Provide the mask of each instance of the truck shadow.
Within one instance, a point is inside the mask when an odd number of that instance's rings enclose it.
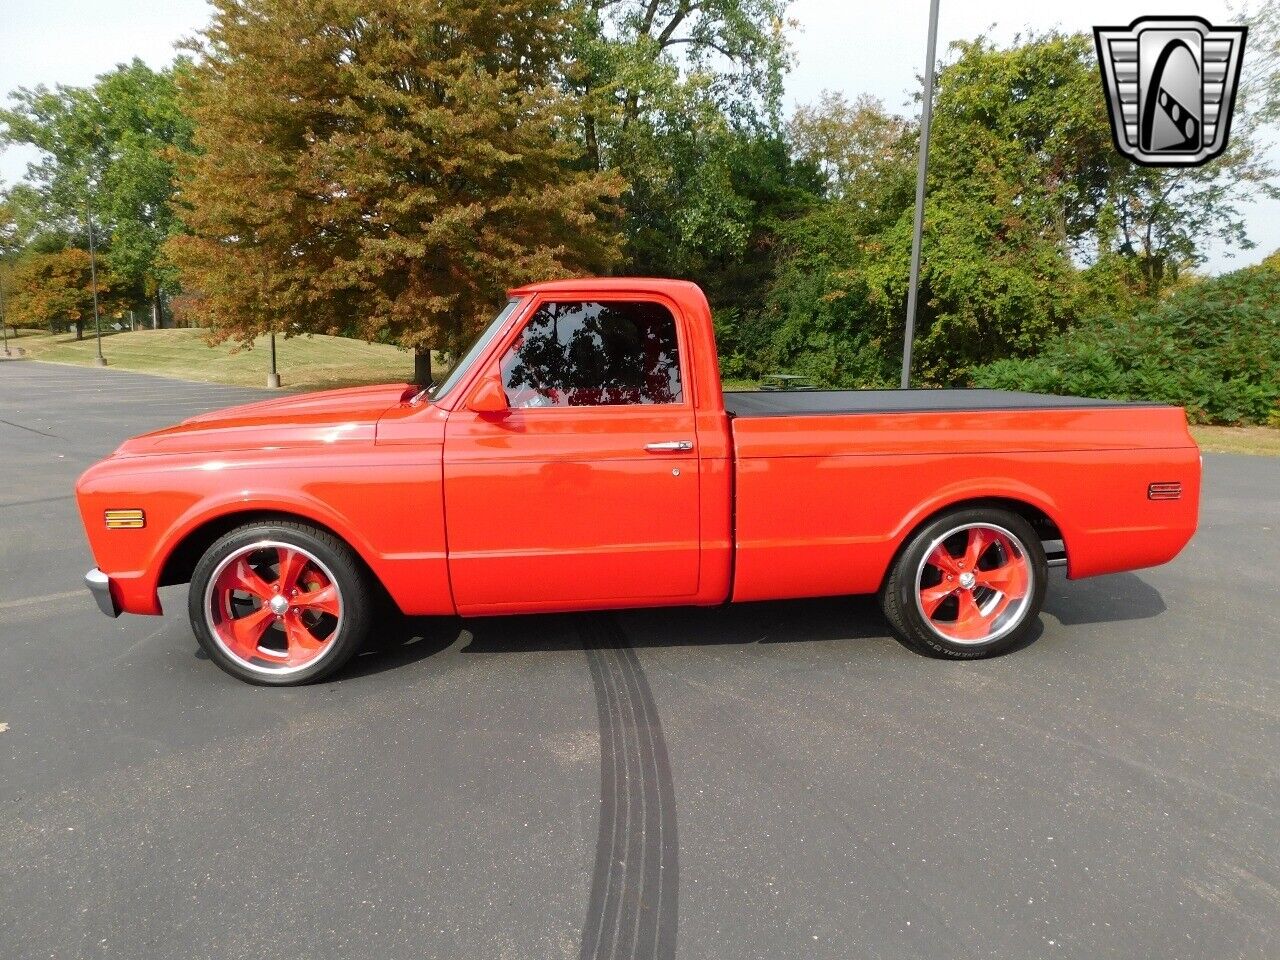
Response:
[[[894,642],[875,597],[858,596],[747,603],[710,608],[675,607],[620,611],[613,614],[629,646],[638,649],[677,646],[691,647],[843,641]],[[511,654],[582,650],[581,624],[598,613],[528,615],[471,619],[398,617],[384,624],[368,647],[343,673],[361,675],[397,668],[454,648],[466,654]],[[1066,627],[1149,619],[1163,614],[1167,608],[1159,592],[1135,574],[1128,573],[1069,583],[1059,574],[1052,575],[1044,612]],[[1043,621],[1022,647],[1040,638],[1045,626]]]
[[[845,597],[743,604],[710,608],[673,607],[613,612],[629,647],[744,645],[848,639],[887,639],[890,635],[874,597]],[[454,647],[467,654],[514,654],[582,650],[581,625],[601,615],[597,613],[561,613],[468,619],[396,617],[383,624],[365,650],[342,673],[353,676],[393,669],[440,653]]]
[[[1043,611],[1065,626],[1074,626],[1131,621],[1155,618],[1167,611],[1162,594],[1134,573],[1121,573],[1079,581],[1067,581],[1060,575],[1051,577]]]

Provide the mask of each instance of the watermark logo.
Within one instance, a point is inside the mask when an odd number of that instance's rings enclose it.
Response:
[[[1151,166],[1197,166],[1221,155],[1227,144],[1247,27],[1215,27],[1199,17],[1142,17],[1125,27],[1096,27],[1094,34],[1116,149],[1139,164]]]

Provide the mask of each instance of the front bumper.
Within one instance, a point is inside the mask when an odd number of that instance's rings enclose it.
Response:
[[[98,606],[103,613],[114,618],[119,616],[120,612],[111,593],[110,578],[95,567],[87,573],[84,578],[86,585],[92,594]]]

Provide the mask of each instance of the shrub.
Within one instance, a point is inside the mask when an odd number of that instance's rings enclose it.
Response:
[[[1049,340],[1035,358],[999,360],[973,370],[974,386],[1170,403],[1184,406],[1192,422],[1238,424],[1280,421],[1280,272],[1271,259],[1264,264],[1191,285],[1149,309],[1130,315],[1114,315],[1090,321]]]

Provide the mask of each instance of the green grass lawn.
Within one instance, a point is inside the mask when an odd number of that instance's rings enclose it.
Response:
[[[237,349],[231,344],[208,347],[203,329],[167,329],[117,333],[103,336],[103,353],[110,367],[182,379],[248,386],[264,386],[269,365],[269,339],[259,338],[252,349]],[[287,338],[277,336],[277,367],[285,389],[317,389],[374,383],[405,382],[413,377],[413,358],[411,353],[392,346],[318,335]],[[91,364],[96,354],[95,339],[87,334],[84,340],[76,341],[73,334],[24,331],[10,343],[23,349],[29,357],[43,361],[82,365]]]
[[[1280,429],[1262,426],[1235,427],[1223,426],[1191,426],[1191,432],[1196,441],[1204,452],[1280,456]]]

